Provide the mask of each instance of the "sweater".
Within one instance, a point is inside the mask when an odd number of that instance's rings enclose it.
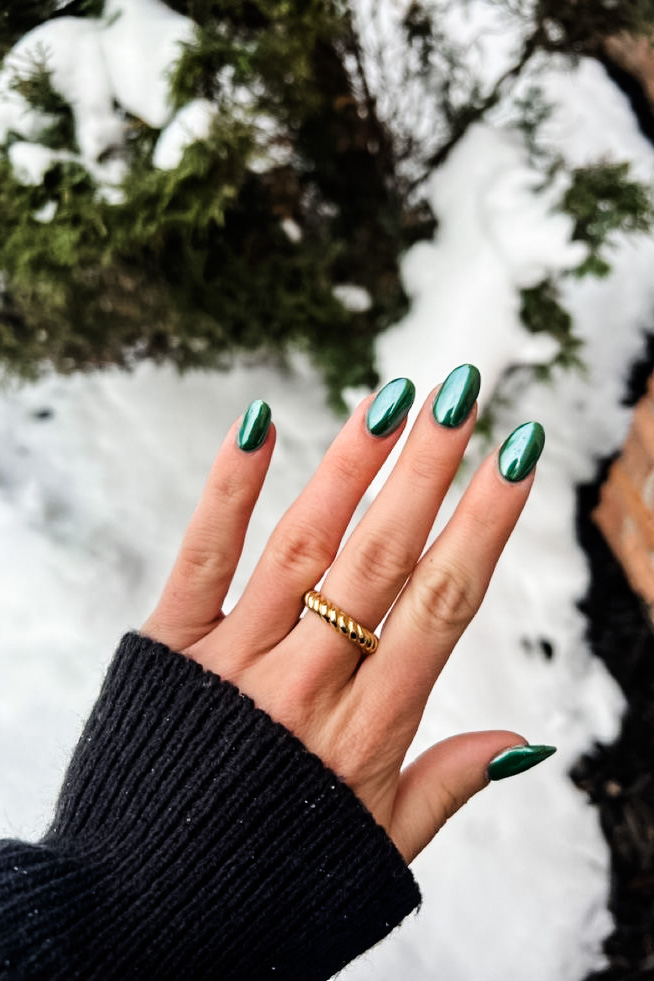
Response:
[[[40,842],[0,841],[0,978],[6,981],[73,979],[216,979],[321,981],[389,933],[421,901],[418,888],[400,853],[351,789],[289,732],[233,686],[186,657],[135,632],[124,636],[70,763],[51,826]]]

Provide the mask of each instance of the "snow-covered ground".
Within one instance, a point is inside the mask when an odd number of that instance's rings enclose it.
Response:
[[[595,460],[620,445],[629,419],[619,401],[628,367],[638,353],[654,306],[654,241],[645,238],[617,243],[609,279],[567,283],[566,299],[586,344],[587,376],[558,374],[551,385],[513,379],[509,404],[498,411],[497,440],[523,420],[538,418],[546,427],[547,444],[531,499],[500,564],[485,604],[444,673],[427,710],[414,750],[455,731],[489,727],[516,728],[532,741],[557,743],[560,752],[540,768],[485,790],[454,819],[414,864],[424,897],[423,909],[388,940],[345,971],[349,979],[481,981],[578,981],[601,962],[601,941],[608,931],[608,855],[594,811],[566,777],[571,764],[595,740],[615,737],[622,705],[617,688],[584,644],[584,623],[575,605],[586,589],[587,570],[574,536],[574,483],[592,477]],[[314,370],[298,358],[289,372],[242,363],[226,374],[186,376],[144,364],[131,375],[109,372],[89,377],[53,378],[0,393],[0,730],[0,835],[36,836],[45,828],[64,766],[121,631],[141,624],[151,610],[222,434],[253,397],[269,401],[279,434],[272,469],[253,521],[235,588],[237,593],[274,523],[306,481],[338,427]],[[485,379],[482,399],[487,399],[507,363],[539,357],[517,322],[518,288],[552,270],[574,264],[566,222],[551,214],[532,190],[535,182],[515,137],[499,129],[473,129],[432,182],[441,221],[437,239],[406,256],[405,275],[413,303],[407,318],[379,339],[378,362],[384,380],[402,374],[414,378],[420,398],[460,360],[477,362]],[[654,152],[639,134],[627,105],[596,63],[583,61],[576,70],[553,66],[539,78],[558,109],[549,125],[551,138],[572,164],[609,157],[632,160],[638,177],[653,181]],[[472,464],[484,448],[474,443],[469,454]],[[543,656],[543,640],[552,646],[551,660]]]

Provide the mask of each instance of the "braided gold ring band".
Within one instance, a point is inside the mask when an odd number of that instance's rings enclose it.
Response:
[[[354,643],[356,643],[364,654],[371,654],[378,648],[378,637],[324,597],[318,590],[310,590],[304,596],[304,603],[307,608],[315,612],[334,628]]]

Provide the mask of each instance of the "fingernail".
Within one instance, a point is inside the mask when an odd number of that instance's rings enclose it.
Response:
[[[533,470],[541,455],[545,442],[545,433],[543,428],[538,422],[530,422],[522,425],[513,431],[505,441],[499,451],[499,470],[503,477],[510,482],[518,482],[524,479]]]
[[[255,400],[249,406],[244,415],[237,437],[237,444],[240,449],[247,452],[251,452],[259,448],[265,440],[270,426],[271,418],[271,409],[265,401]]]
[[[523,745],[511,748],[502,752],[491,761],[488,767],[488,776],[490,780],[497,781],[525,771],[535,766],[556,752],[556,747],[547,745]]]
[[[369,431],[374,436],[383,437],[393,433],[400,425],[406,417],[413,403],[415,396],[415,386],[408,378],[397,378],[386,384],[379,392],[367,411],[366,424]]]
[[[446,427],[453,428],[460,426],[468,416],[476,400],[479,393],[481,378],[479,370],[471,364],[463,364],[452,371],[445,380],[435,400],[433,408],[433,415],[437,422]]]

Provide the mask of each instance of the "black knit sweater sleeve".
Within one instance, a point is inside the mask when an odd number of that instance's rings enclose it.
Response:
[[[232,686],[183,656],[133,632],[124,637],[72,759],[51,828],[40,843],[0,842],[0,978],[5,979],[191,979],[297,979],[303,981],[326,979],[387,934],[420,902],[418,889],[401,856],[352,791],[290,734]]]

